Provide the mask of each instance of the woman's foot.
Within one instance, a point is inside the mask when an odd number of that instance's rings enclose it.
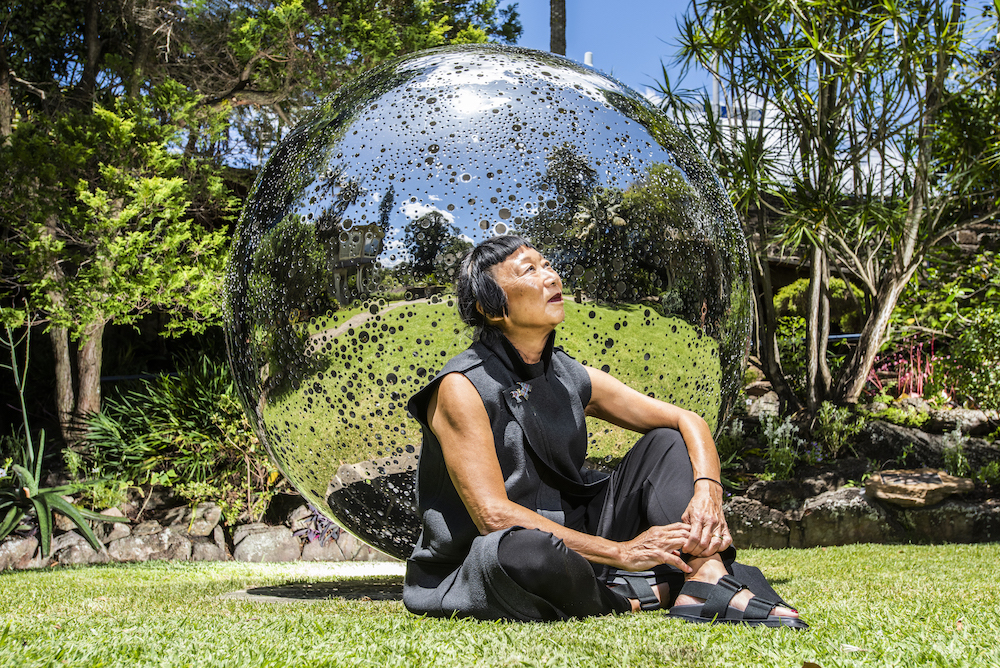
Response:
[[[694,570],[686,576],[686,581],[696,581],[714,584],[728,573],[721,559],[716,554],[711,557],[691,559],[688,564]],[[745,588],[734,595],[729,605],[739,610],[745,610],[747,605],[754,594]],[[704,600],[681,593],[673,605],[680,606],[701,604]],[[798,612],[793,609],[783,606],[776,606],[771,614],[781,617],[799,617]]]

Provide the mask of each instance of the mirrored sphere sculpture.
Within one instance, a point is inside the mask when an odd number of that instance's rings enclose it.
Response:
[[[556,342],[584,364],[604,369],[640,391],[700,413],[716,430],[736,399],[746,358],[752,299],[747,246],[733,208],[713,169],[685,136],[639,94],[595,70],[549,54],[511,48],[468,46],[439,48],[397,59],[342,88],[275,148],[247,200],[227,271],[227,335],[231,362],[240,393],[259,436],[285,475],[310,502],[363,541],[399,558],[408,555],[419,531],[413,487],[422,434],[405,410],[407,399],[471,341],[449,295],[450,283],[466,247],[489,236],[516,233],[529,238],[563,276],[567,316]],[[623,452],[635,439],[595,422],[589,448],[598,457]]]

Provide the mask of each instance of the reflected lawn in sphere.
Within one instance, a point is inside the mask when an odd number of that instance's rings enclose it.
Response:
[[[342,465],[389,457],[400,448],[412,454],[420,448],[420,427],[405,412],[405,403],[453,357],[470,345],[469,331],[459,320],[451,298],[437,301],[400,302],[356,308],[334,319],[318,318],[308,323],[316,357],[327,357],[328,369],[316,374],[313,381],[263,406],[265,422],[281,429],[282,442],[298,443],[297,458],[286,458],[281,462],[292,478],[305,483],[313,504],[324,500],[327,486]],[[557,329],[557,344],[583,364],[598,365],[632,388],[704,415],[713,429],[721,376],[714,338],[699,336],[696,329],[681,319],[661,315],[656,309],[639,305],[611,307],[590,303],[578,304],[566,300],[566,321]],[[606,461],[619,459],[636,440],[635,433],[589,418],[589,459]],[[410,351],[406,356],[384,354],[388,348]]]

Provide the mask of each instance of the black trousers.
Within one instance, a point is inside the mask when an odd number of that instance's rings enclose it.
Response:
[[[692,466],[684,441],[677,430],[661,428],[649,432],[636,443],[612,474],[604,493],[584,505],[565,507],[568,527],[615,541],[628,541],[650,527],[679,522],[694,493]],[[562,541],[549,533],[537,530],[518,529],[509,532],[499,544],[498,557],[502,568],[519,586],[545,599],[570,618],[630,611],[628,600],[612,588],[616,572],[612,569],[594,565],[565,546]],[[683,573],[671,567],[664,566],[644,574],[652,582],[669,582],[674,597],[683,582]],[[735,558],[735,550],[728,550],[724,557],[727,562]]]

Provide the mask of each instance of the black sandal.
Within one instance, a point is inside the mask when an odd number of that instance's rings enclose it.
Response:
[[[659,609],[662,606],[660,602],[646,578],[641,576],[621,574],[619,576],[624,582],[621,584],[616,584],[614,588],[622,587],[625,591],[620,593],[627,598],[632,599],[637,599],[640,603],[640,610],[646,611]]]
[[[728,605],[735,595],[747,587],[731,576],[725,575],[715,585],[691,580],[685,583],[679,594],[705,599],[703,604],[683,605],[674,605],[665,616],[694,623],[731,624],[744,624],[753,626],[786,627],[797,629],[807,629],[809,624],[796,617],[785,617],[771,614],[771,610],[783,603],[770,601],[754,596],[748,603],[746,609],[742,611]]]

